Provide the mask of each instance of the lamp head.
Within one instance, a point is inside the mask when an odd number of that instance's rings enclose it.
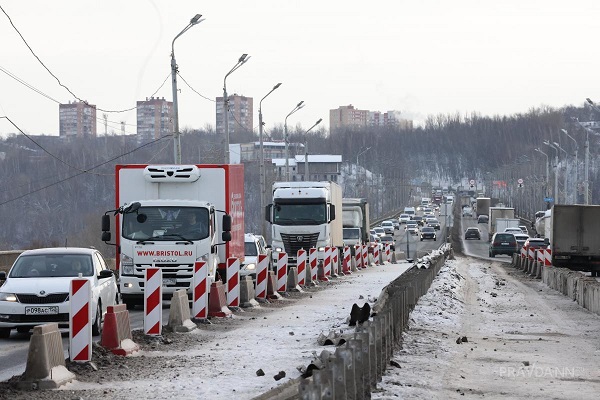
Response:
[[[563,129],[561,129],[562,132],[566,134],[568,134],[567,130]]]
[[[590,105],[594,105],[594,103],[590,98],[586,98],[586,100]]]
[[[201,14],[197,14],[190,20],[190,24],[193,25],[197,24],[202,16]]]
[[[282,83],[278,83],[273,87],[273,91],[274,90],[280,87]]]
[[[297,105],[296,107],[301,107],[303,105],[304,101],[300,101]]]
[[[321,123],[322,122],[322,118],[320,118],[316,123],[315,125],[317,125]]]

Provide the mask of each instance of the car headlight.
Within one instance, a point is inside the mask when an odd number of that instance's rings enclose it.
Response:
[[[120,262],[121,274],[124,275],[133,275],[134,273],[134,268],[133,259],[125,254],[121,254],[120,258]]]
[[[254,270],[256,269],[256,265],[253,263],[249,263],[251,264],[246,264],[244,267],[245,270]]]
[[[283,251],[284,250],[280,247],[277,247],[273,250],[278,253]]]
[[[0,301],[13,302],[17,302],[17,299],[16,294],[12,293],[8,293],[0,292]]]
[[[319,247],[318,250],[320,252],[324,252],[325,251],[325,247]]]

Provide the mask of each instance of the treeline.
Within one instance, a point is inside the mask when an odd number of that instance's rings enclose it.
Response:
[[[570,151],[574,144],[559,131],[563,127],[580,142],[580,160],[583,160],[583,144],[586,133],[569,123],[573,116],[584,122],[594,118],[589,109],[571,107],[557,110],[548,108],[534,109],[527,113],[503,117],[489,117],[478,115],[442,115],[429,118],[423,127],[411,130],[385,129],[342,129],[329,135],[323,130],[312,131],[306,135],[300,125],[291,131],[290,142],[307,142],[311,154],[341,154],[348,174],[356,174],[350,165],[355,164],[359,153],[370,147],[359,159],[359,164],[381,177],[383,181],[369,181],[369,176],[354,175],[346,184],[347,196],[368,194],[378,213],[402,204],[415,180],[428,180],[433,183],[442,180],[457,181],[465,177],[480,177],[493,174],[524,156],[531,162],[531,169],[537,171],[546,163],[534,150],[545,140],[555,141]],[[0,141],[0,214],[2,225],[0,232],[0,249],[5,250],[58,245],[95,246],[108,255],[114,254],[113,248],[100,241],[100,215],[114,207],[114,165],[121,163],[173,163],[172,137],[168,137],[149,143],[138,143],[133,136],[108,136],[68,140],[46,136],[29,137],[14,135]],[[209,127],[203,130],[186,131],[181,134],[182,163],[223,163],[223,140]],[[246,231],[260,232],[263,211],[259,209],[260,199],[258,162],[245,165],[246,177]],[[230,143],[258,141],[257,134],[247,132],[230,137]],[[265,140],[283,140],[283,129],[279,127],[267,133]],[[595,136],[591,150],[596,155]],[[594,172],[589,178],[593,181],[597,177]]]

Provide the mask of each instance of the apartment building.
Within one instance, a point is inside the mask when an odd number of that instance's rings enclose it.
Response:
[[[67,104],[59,104],[59,137],[76,137],[80,138],[87,137],[96,137],[97,131],[96,106],[82,101],[78,101],[74,102],[70,102]]]
[[[137,109],[137,137],[138,141],[150,141],[173,133],[174,128],[173,113],[173,103],[162,98],[156,98],[152,97],[142,101],[137,101],[136,105]]]

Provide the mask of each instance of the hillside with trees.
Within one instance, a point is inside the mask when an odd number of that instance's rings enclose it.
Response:
[[[464,178],[476,178],[490,181],[514,176],[512,171],[518,171],[522,178],[532,183],[531,190],[544,190],[546,159],[533,149],[543,146],[542,141],[555,142],[572,154],[575,144],[559,131],[565,128],[579,143],[579,163],[583,164],[583,147],[586,131],[571,122],[572,116],[586,122],[598,118],[591,109],[568,107],[559,110],[548,108],[535,109],[523,114],[489,117],[478,115],[442,115],[429,118],[423,127],[411,130],[385,129],[344,129],[328,134],[324,131],[311,131],[307,136],[299,125],[290,133],[290,142],[307,142],[312,154],[341,154],[351,175],[360,149],[372,148],[360,158],[360,166],[382,177],[381,189],[371,201],[380,201],[382,210],[401,206],[413,180],[445,181],[457,182]],[[0,249],[5,250],[59,245],[94,246],[110,256],[115,251],[100,241],[100,216],[114,208],[114,165],[121,163],[173,163],[172,137],[167,137],[148,143],[138,143],[134,136],[101,136],[96,138],[64,139],[52,136],[28,136],[16,134],[0,141],[0,214],[3,228],[0,232]],[[182,132],[182,163],[221,163],[223,159],[223,139],[209,129]],[[260,231],[262,212],[259,208],[259,179],[258,162],[245,165],[246,193],[246,231]],[[231,137],[231,143],[258,141],[257,134],[248,133]],[[597,174],[595,164],[589,175],[593,199],[597,199],[600,194],[595,184]],[[267,133],[270,140],[283,140],[283,129],[277,128]],[[597,153],[598,143],[596,135],[590,135],[592,160]],[[360,175],[347,178],[356,185],[360,183]]]

